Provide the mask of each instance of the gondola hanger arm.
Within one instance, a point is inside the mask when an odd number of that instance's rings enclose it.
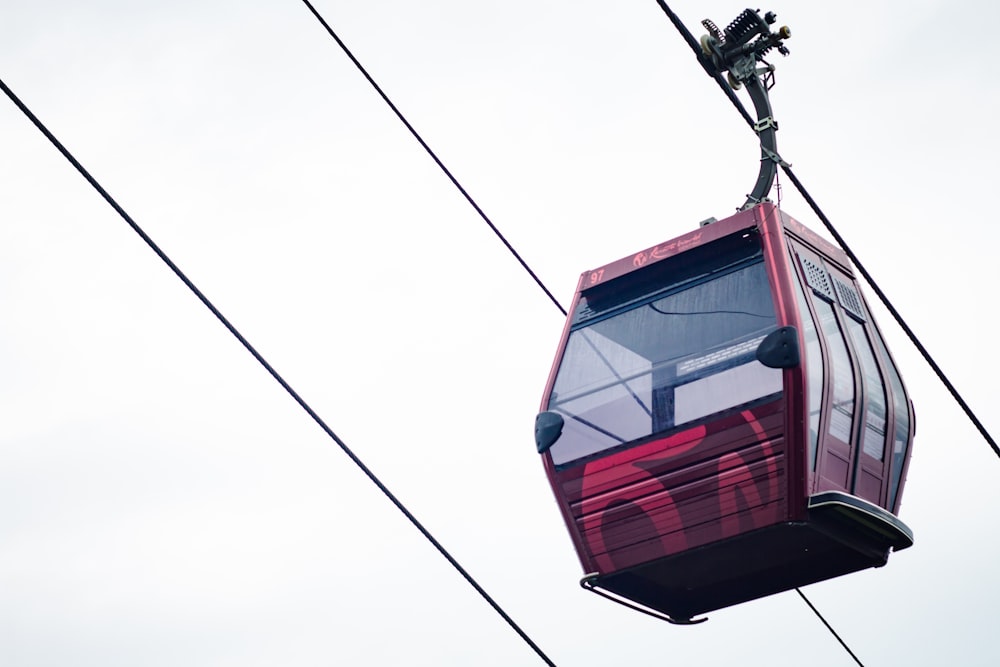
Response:
[[[760,17],[759,10],[745,9],[722,31],[708,18],[701,23],[709,32],[700,39],[702,64],[712,77],[725,72],[730,85],[735,91],[745,86],[755,107],[757,118],[754,128],[760,138],[761,153],[759,174],[753,189],[739,210],[745,210],[765,200],[774,182],[778,166],[783,163],[777,152],[776,141],[777,123],[772,115],[768,92],[774,81],[774,66],[764,61],[764,55],[774,49],[784,56],[790,53],[783,42],[791,36],[790,28],[783,26],[776,31],[770,30],[777,17],[772,11]]]

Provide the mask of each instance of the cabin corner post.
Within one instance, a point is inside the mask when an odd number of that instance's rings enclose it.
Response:
[[[785,409],[784,431],[785,435],[786,487],[785,492],[788,503],[787,510],[789,520],[805,520],[807,513],[807,500],[809,493],[809,481],[808,458],[802,448],[789,445],[795,442],[806,442],[808,435],[808,423],[805,417],[808,403],[805,376],[805,358],[797,366],[783,370]],[[775,304],[779,327],[787,326],[794,327],[797,333],[799,349],[805,354],[804,329],[793,288],[794,270],[789,256],[781,211],[774,205],[766,203],[753,208],[761,236],[762,245]]]

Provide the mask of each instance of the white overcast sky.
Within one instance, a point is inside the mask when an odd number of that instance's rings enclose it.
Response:
[[[581,591],[579,566],[533,446],[533,423],[563,318],[401,125],[299,0],[5,0],[0,6],[0,76],[272,363],[560,666],[663,664],[848,665],[854,663],[793,592],[715,612],[703,626],[676,629]],[[543,664],[286,395],[8,100],[0,102],[0,666],[532,665]],[[549,288],[566,304],[581,272],[734,212],[757,177],[756,140],[652,0],[317,1],[316,6]],[[1000,435],[997,411],[997,230],[1000,4],[968,1],[776,2],[768,6],[793,33],[772,94],[781,152],[988,428]],[[880,319],[916,404],[918,431],[900,517],[915,531],[916,546],[891,557],[888,566],[806,588],[807,594],[868,667],[892,665],[997,665],[1000,463],[882,308]],[[745,6],[734,2],[677,0],[672,6],[697,36],[702,17],[724,26]],[[815,229],[819,222],[788,182],[782,182],[782,208]]]

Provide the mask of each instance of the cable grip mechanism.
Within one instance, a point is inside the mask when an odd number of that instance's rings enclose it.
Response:
[[[777,168],[781,161],[777,156],[776,133],[778,126],[772,115],[768,94],[774,80],[774,66],[764,60],[764,56],[774,48],[785,57],[790,53],[783,41],[791,37],[791,30],[785,25],[772,32],[771,27],[776,21],[776,13],[768,12],[762,17],[758,10],[744,9],[723,31],[708,18],[701,23],[709,33],[701,37],[702,63],[712,76],[718,77],[725,73],[729,84],[734,91],[746,86],[758,115],[754,128],[760,137],[761,149],[760,171],[755,186],[740,210],[745,210],[765,200],[773,184]],[[760,62],[765,67],[757,67]]]

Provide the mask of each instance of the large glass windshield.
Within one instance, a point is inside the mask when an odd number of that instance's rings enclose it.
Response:
[[[711,415],[782,391],[781,372],[761,365],[753,356],[762,338],[776,327],[774,308],[757,237],[747,234],[722,240],[618,279],[581,300],[547,408],[564,416],[563,434],[551,449],[554,463],[562,464],[700,420]]]

